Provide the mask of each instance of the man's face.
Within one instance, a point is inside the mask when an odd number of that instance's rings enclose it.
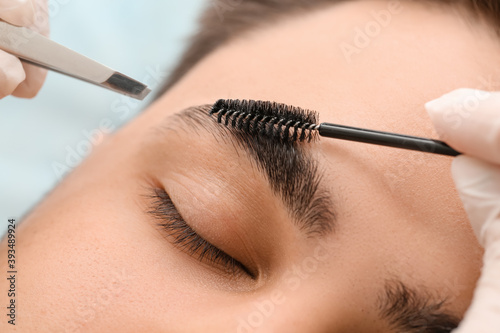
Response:
[[[309,234],[280,191],[270,185],[270,176],[253,155],[196,106],[214,103],[219,98],[248,99],[279,102],[319,111],[320,121],[428,137],[436,137],[423,107],[424,103],[458,87],[493,89],[491,66],[498,51],[486,28],[464,20],[452,9],[426,8],[419,3],[375,1],[349,2],[299,16],[245,35],[209,55],[141,116],[97,148],[95,152],[30,214],[17,231],[18,273],[18,330],[44,332],[253,332],[380,332],[395,331],[422,332],[422,327],[445,328],[455,321],[449,315],[461,317],[470,301],[480,267],[481,250],[475,239],[451,181],[449,157],[323,138],[297,150],[317,168],[318,192],[330,206],[331,231]],[[303,194],[301,186],[288,191],[296,198]],[[5,279],[0,280],[1,290],[9,289]],[[7,247],[4,241],[0,255],[5,259]],[[3,318],[0,327],[11,329]]]

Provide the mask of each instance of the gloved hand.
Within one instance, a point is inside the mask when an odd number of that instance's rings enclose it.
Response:
[[[13,95],[18,97],[31,98],[35,96],[41,88],[46,76],[46,70],[40,68],[32,65],[21,63],[19,59],[5,52],[0,50],[0,99],[9,95]],[[15,25],[28,27],[33,30],[47,36],[49,31],[49,22],[47,12],[47,0],[0,0],[0,19]],[[22,43],[30,41],[28,36],[17,42]]]
[[[464,154],[455,158],[452,164],[452,175],[470,221],[478,239],[485,250],[482,272],[475,291],[472,303],[458,329],[453,333],[479,333],[500,332],[500,92],[487,92],[469,89],[459,89],[427,104],[426,108],[441,138],[451,146]]]

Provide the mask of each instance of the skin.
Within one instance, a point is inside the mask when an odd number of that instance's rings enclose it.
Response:
[[[165,118],[191,105],[210,104],[220,97],[277,101],[318,111],[322,121],[428,137],[437,137],[424,110],[424,103],[458,87],[495,89],[499,47],[488,26],[456,11],[404,2],[400,13],[393,15],[390,23],[348,62],[339,46],[344,42],[353,44],[354,29],[374,19],[369,12],[389,8],[387,1],[356,1],[334,6],[286,20],[237,39],[209,55],[146,112],[96,148],[92,155],[37,207],[16,230],[18,261],[18,324],[15,328],[0,321],[0,331],[74,332],[161,332],[237,332],[237,326],[259,311],[257,304],[275,304],[258,326],[258,332],[387,332],[388,324],[379,319],[376,305],[386,280],[398,278],[410,286],[422,287],[438,299],[448,298],[445,309],[461,317],[468,306],[480,271],[482,251],[474,236],[453,185],[449,169],[452,158],[324,138],[307,147],[324,173],[323,185],[331,192],[337,216],[335,231],[321,239],[305,236],[292,222],[280,200],[270,191],[265,178],[245,155],[229,142],[218,142],[209,133],[188,134],[179,123]],[[208,240],[260,274],[256,281],[244,275],[231,276],[207,262],[201,262],[178,249],[145,211],[150,203],[147,195],[152,183],[164,186],[187,222]],[[6,258],[6,242],[2,243],[0,257]],[[0,279],[0,290],[7,290],[6,279]],[[2,260],[1,271],[8,270]]]

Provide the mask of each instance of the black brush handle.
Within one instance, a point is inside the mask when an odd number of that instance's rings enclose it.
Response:
[[[393,133],[387,132],[377,131],[359,128],[327,123],[321,123],[318,129],[320,136],[353,141],[399,148],[437,154],[452,156],[456,156],[461,154],[442,141]]]

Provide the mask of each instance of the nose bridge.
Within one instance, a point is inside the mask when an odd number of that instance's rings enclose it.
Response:
[[[387,328],[383,321],[379,320],[378,312],[372,307],[373,301],[373,296],[363,292],[356,293],[346,281],[332,277],[312,277],[301,280],[301,285],[295,285],[296,289],[285,288],[283,284],[261,297],[251,302],[244,312],[240,312],[237,318],[237,325],[233,333],[269,333],[274,332],[301,333],[306,332],[311,333],[360,332],[386,332]]]
[[[329,278],[325,278],[324,263],[330,258],[329,253],[330,244],[320,242],[309,255],[296,262],[280,276],[266,292],[259,297],[254,299],[244,313],[240,313],[235,333],[266,332],[336,332],[331,330],[337,325],[332,320],[332,314],[336,318],[335,309],[344,310],[336,305],[340,298],[334,296],[335,292],[327,292],[333,281]]]
[[[359,316],[347,308],[343,308],[340,301],[334,308],[311,302],[299,302],[293,306],[285,308],[280,307],[274,308],[269,302],[262,302],[245,316],[239,318],[238,323],[235,329],[230,332],[237,333],[273,333],[277,332],[298,333],[334,333],[357,332],[387,332],[389,328],[381,322],[374,320],[373,316],[368,314],[366,319]]]
[[[279,290],[275,290],[267,297],[254,301],[247,312],[239,316],[235,333],[257,333],[285,332],[289,333],[300,332],[334,332],[332,325],[331,317],[325,316],[326,307],[329,307],[322,298],[317,295],[304,293],[300,291],[285,293]]]
[[[290,333],[309,332],[328,332],[325,330],[318,330],[321,325],[313,316],[315,315],[307,312],[299,313],[292,313],[294,312],[282,313],[277,312],[270,315],[267,311],[271,311],[270,303],[265,305],[262,303],[262,307],[248,314],[248,316],[240,319],[236,328],[235,333],[261,333],[284,332]]]

